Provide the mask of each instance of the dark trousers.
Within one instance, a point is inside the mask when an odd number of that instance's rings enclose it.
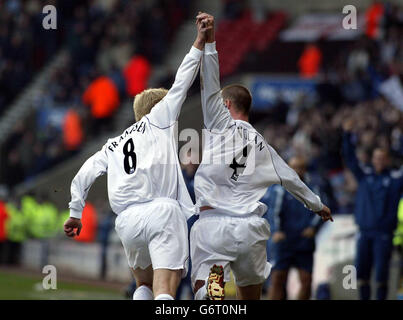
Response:
[[[7,240],[5,241],[0,243],[0,264],[13,265],[17,265],[20,263],[21,243],[19,242],[14,242]]]
[[[393,234],[382,233],[360,232],[358,236],[357,243],[356,266],[359,284],[360,300],[368,300],[371,296],[370,282],[372,269],[374,268],[377,287],[376,290],[376,298],[379,300],[385,300],[387,296],[390,262],[393,249]]]
[[[6,241],[1,241],[0,244],[0,265],[5,264],[6,262],[6,254],[7,246]]]

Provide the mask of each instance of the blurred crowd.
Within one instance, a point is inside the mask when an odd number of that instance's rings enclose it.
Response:
[[[48,30],[42,29],[42,11],[45,1],[33,0],[24,1],[10,0],[2,2],[0,18],[8,27],[0,30],[0,83],[2,92],[0,106],[7,106],[33,77],[38,70],[60,51],[56,49],[64,49],[64,58],[51,74],[43,94],[36,98],[31,112],[18,122],[2,147],[2,164],[0,180],[11,187],[40,173],[79,151],[85,141],[94,139],[104,132],[113,129],[113,120],[119,107],[124,101],[145,89],[153,65],[162,64],[167,45],[177,29],[187,15],[190,1],[184,0],[127,1],[123,0],[99,1],[88,0],[77,2],[58,0],[46,2],[55,6],[58,11],[58,30]],[[9,81],[17,77],[22,80]],[[4,55],[7,59],[1,59]]]
[[[334,213],[353,213],[357,231],[354,264],[356,268],[358,283],[358,297],[363,300],[374,298],[382,301],[388,297],[390,264],[394,247],[403,250],[403,105],[401,100],[403,73],[403,11],[400,7],[375,1],[366,11],[365,32],[360,39],[342,47],[334,59],[329,59],[322,53],[324,42],[306,44],[298,63],[301,78],[312,78],[316,80],[316,96],[301,95],[292,103],[288,103],[280,96],[265,118],[257,123],[267,140],[289,163],[306,183],[315,190],[315,186],[305,172],[316,179],[317,192]],[[315,236],[320,227],[312,214],[280,187],[274,186],[269,189],[262,201],[268,204],[269,210],[266,216],[272,227],[273,234],[270,240],[268,255],[274,263],[269,283],[269,299],[287,299],[287,286],[288,272],[292,266],[297,269],[300,284],[296,299],[307,299],[311,298],[313,262],[315,247]],[[331,299],[330,287],[327,282],[319,285],[316,295],[317,299]],[[373,271],[376,286],[370,285]],[[403,259],[401,259],[400,271],[403,270]]]
[[[307,159],[309,171],[316,173],[331,183],[335,199],[333,210],[340,212],[352,212],[354,203],[354,194],[357,184],[350,172],[346,170],[341,154],[342,132],[342,123],[348,119],[354,119],[354,130],[358,137],[358,158],[365,164],[369,164],[372,150],[376,147],[382,147],[390,149],[392,157],[392,168],[399,169],[403,164],[403,109],[381,93],[381,84],[394,76],[403,80],[403,10],[390,5],[384,5],[382,15],[378,19],[378,28],[368,27],[366,34],[359,39],[340,49],[336,59],[328,60],[324,57],[318,57],[317,51],[321,52],[321,43],[309,44],[301,56],[311,55],[319,67],[309,68],[309,72],[301,71],[301,77],[314,77],[318,79],[316,87],[317,96],[313,98],[308,96],[300,95],[294,103],[288,104],[279,96],[276,103],[256,125],[263,132],[268,142],[287,160],[296,154]],[[370,7],[367,12],[367,18],[374,8]]]
[[[63,230],[63,225],[69,216],[69,209],[59,210],[49,199],[47,194],[43,193],[31,194],[27,194],[19,198],[9,193],[6,187],[0,185],[0,264],[11,265],[19,265],[22,263],[21,258],[21,252],[22,244],[29,239],[35,239],[40,240],[44,251],[41,257],[41,263],[45,264],[48,257],[47,249],[50,242],[57,238],[65,238]],[[110,232],[114,227],[115,214],[113,214],[108,205],[104,200],[94,201],[94,203],[87,201],[83,213],[83,227],[79,236],[74,238],[75,241],[89,243],[98,242],[103,246],[103,255],[110,241]],[[102,278],[105,274],[105,261],[101,262],[100,275]]]
[[[402,165],[403,153],[403,119],[402,112],[392,106],[383,97],[361,102],[352,105],[344,104],[337,108],[329,104],[306,108],[307,104],[298,102],[290,107],[282,106],[289,109],[285,114],[287,120],[271,123],[264,131],[265,137],[282,156],[287,159],[294,155],[300,155],[307,159],[309,171],[314,172],[330,182],[335,197],[334,210],[341,213],[351,213],[354,205],[354,195],[357,185],[351,174],[344,166],[341,155],[342,125],[346,119],[353,118],[356,125],[355,129],[359,137],[358,156],[363,163],[369,163],[371,153],[375,146],[383,146],[391,149],[393,160],[393,164],[396,169]]]
[[[9,195],[6,188],[1,187],[0,194],[0,264],[18,265],[20,263],[21,245],[24,241],[30,238],[41,239],[49,239],[62,234],[63,230],[63,224],[69,215],[69,211],[59,212],[55,206],[43,195],[36,196],[28,195],[23,196],[20,201]]]
[[[48,60],[56,51],[60,47],[61,41],[61,34],[56,30],[47,31],[42,28],[42,20],[44,16],[41,9],[47,4],[54,4],[56,1],[45,1],[33,0],[27,1],[9,0],[0,2],[0,25],[1,23],[0,35],[0,116],[16,96],[29,82],[34,74],[43,67]]]

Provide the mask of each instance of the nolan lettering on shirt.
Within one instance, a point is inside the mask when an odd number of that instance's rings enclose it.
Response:
[[[109,150],[113,152],[118,146],[120,142],[126,138],[126,137],[134,132],[138,132],[142,134],[144,134],[146,128],[145,123],[143,120],[142,122],[138,122],[134,124],[131,128],[128,129],[119,137],[117,142],[115,141],[112,142],[108,147]]]
[[[258,145],[259,149],[259,151],[262,151],[263,150],[265,146],[263,145],[263,141],[261,138],[259,142],[258,141],[258,135],[256,135],[255,138],[255,144]]]
[[[245,128],[239,127],[237,127],[237,129],[244,140],[245,141],[253,141],[254,139],[255,144],[258,145],[259,149],[259,151],[262,151],[264,149],[263,140],[260,136],[260,135],[255,132],[252,131]],[[259,141],[258,139],[259,137]]]

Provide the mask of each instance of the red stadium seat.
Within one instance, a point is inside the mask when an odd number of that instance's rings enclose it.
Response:
[[[221,76],[224,77],[236,71],[236,70],[248,53],[254,50],[261,51],[265,50],[270,43],[274,40],[286,21],[286,15],[282,12],[277,12],[273,14],[269,14],[266,21],[259,23],[254,22],[252,18],[252,13],[248,9],[241,17],[236,20],[221,20],[218,26],[216,34],[217,48],[220,53],[220,64]]]

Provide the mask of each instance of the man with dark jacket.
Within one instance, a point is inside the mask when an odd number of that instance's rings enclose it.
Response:
[[[278,300],[286,299],[286,286],[289,270],[292,266],[297,268],[300,280],[300,288],[297,299],[304,300],[309,299],[311,295],[311,288],[313,264],[315,245],[315,236],[322,223],[321,219],[313,213],[297,200],[280,185],[274,185],[268,190],[268,194],[269,214],[273,219],[272,229],[273,233],[272,239],[271,254],[273,269],[270,282],[269,297],[270,300]],[[324,195],[319,186],[306,172],[306,163],[304,159],[300,157],[292,157],[289,162],[289,166],[294,169],[305,184],[323,199],[325,199]]]
[[[403,189],[403,177],[401,173],[392,171],[390,167],[389,151],[381,148],[374,148],[370,167],[364,167],[359,163],[355,151],[353,128],[354,124],[351,119],[344,123],[343,150],[344,162],[354,175],[358,184],[355,207],[355,221],[359,229],[357,244],[356,265],[360,299],[367,300],[371,298],[370,278],[372,267],[374,266],[377,286],[376,291],[376,298],[383,301],[387,296],[390,260],[393,247],[393,235],[397,225],[397,213],[398,205]]]

